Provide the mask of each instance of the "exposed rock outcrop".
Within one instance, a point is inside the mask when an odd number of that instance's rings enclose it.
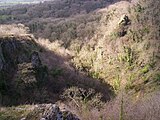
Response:
[[[39,48],[34,39],[34,38],[29,35],[21,36],[16,36],[10,35],[12,36],[4,36],[0,38],[0,93],[2,96],[2,98],[0,98],[2,102],[1,104],[10,104],[11,102],[5,100],[9,97],[14,96],[22,96],[26,94],[29,90],[26,93],[26,90],[40,86],[42,83],[48,79],[47,68],[41,64],[41,59],[40,61],[39,53],[37,52]]]
[[[118,24],[121,25],[127,26],[126,25],[130,24],[130,20],[128,16],[124,14],[121,18]]]
[[[37,68],[42,65],[41,62],[41,60],[40,60],[38,52],[36,52],[34,51],[31,55],[31,62],[33,67],[36,68]]]
[[[24,117],[24,120],[33,120],[31,119],[38,120],[80,120],[76,115],[71,112],[67,110],[61,110],[60,107],[55,104],[44,104],[40,105],[37,105],[33,111],[29,114],[28,115],[25,119]]]
[[[10,75],[10,78],[12,78],[17,69],[17,65],[23,63],[29,63],[30,61],[30,53],[31,53],[33,48],[32,48],[35,44],[33,40],[34,39],[28,36],[22,37],[7,36],[5,37],[0,38],[0,57],[1,55],[0,60],[1,61],[0,64],[1,68],[0,70],[3,71],[4,71]]]

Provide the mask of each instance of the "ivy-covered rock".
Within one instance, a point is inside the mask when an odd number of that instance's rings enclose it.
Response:
[[[29,35],[21,36],[16,36],[10,35],[12,36],[4,36],[0,37],[0,93],[2,97],[1,103],[0,104],[4,104],[8,105],[12,103],[12,104],[16,104],[21,99],[27,98],[28,100],[28,95],[35,92],[34,91],[34,90],[39,88],[39,86],[43,85],[44,82],[48,80],[48,76],[47,67],[42,65],[39,55],[38,51],[37,53],[39,47],[36,43],[34,39],[34,38]],[[15,101],[12,101],[12,97],[14,97]],[[8,100],[9,99],[11,101],[6,101],[6,99]]]

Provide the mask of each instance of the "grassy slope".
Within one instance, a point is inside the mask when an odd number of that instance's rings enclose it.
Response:
[[[35,106],[27,105],[23,105],[21,106],[15,107],[1,108],[0,111],[0,119],[3,120],[17,120],[21,119],[25,117],[32,111],[33,111],[34,107]]]

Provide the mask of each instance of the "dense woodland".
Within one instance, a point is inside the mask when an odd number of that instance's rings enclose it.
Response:
[[[159,92],[160,90],[160,27],[160,1],[155,0],[64,0],[55,0],[53,1],[47,1],[36,4],[30,4],[11,6],[6,9],[0,8],[0,98],[0,108],[2,106],[2,110],[0,109],[0,119],[5,120],[9,118],[13,120],[24,118],[24,120],[38,120],[46,115],[53,116],[52,107],[48,109],[46,103],[56,103],[62,108],[67,108],[78,116],[82,120],[159,120],[160,106]],[[15,107],[10,108],[11,105],[15,105]],[[53,120],[51,119],[45,118],[45,120]],[[38,108],[38,112],[36,108],[38,103]],[[76,120],[74,119],[66,119],[69,120]],[[25,104],[31,104],[29,106]],[[16,110],[20,108],[20,111]]]
[[[48,38],[52,41],[56,40],[60,40],[63,41],[66,47],[70,44],[71,39],[80,38],[81,40],[83,39],[87,39],[93,35],[95,31],[95,27],[97,26],[101,16],[100,12],[99,14],[93,11],[95,10],[106,7],[110,4],[114,3],[116,1],[112,0],[61,0],[57,0],[55,1],[50,1],[34,5],[18,5],[14,7],[10,8],[6,10],[0,10],[0,22],[1,24],[8,23],[6,24],[15,23],[22,23],[26,25],[30,28],[30,32],[35,34],[35,35],[39,37]]]

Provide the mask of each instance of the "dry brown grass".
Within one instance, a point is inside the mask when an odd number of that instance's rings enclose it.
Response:
[[[49,50],[52,51],[53,51],[57,54],[64,57],[67,57],[71,55],[71,52],[67,49],[63,47],[62,42],[58,41],[51,42],[47,39],[39,38],[40,39],[36,40],[37,43],[44,48]]]
[[[22,24],[16,24],[6,25],[0,24],[0,36],[15,35],[24,35],[28,34],[29,30],[29,29]]]
[[[82,120],[159,120],[160,118],[159,113],[160,115],[160,96],[159,91],[155,93],[154,93],[147,97],[136,100],[132,98],[125,94],[120,94],[115,98],[110,101],[103,106],[104,107],[98,110],[97,108],[88,109],[85,105],[80,108],[73,107],[73,103],[71,109],[69,110],[73,110],[76,114],[78,114]],[[123,100],[122,98],[123,96]]]
[[[158,6],[159,2],[156,1],[155,3],[151,0],[146,4],[146,0],[139,3],[141,7],[138,7],[137,0],[133,0],[131,4],[127,2],[123,2],[117,3],[109,7],[109,9],[100,11],[98,12],[103,12],[104,15],[101,21],[100,27],[97,28],[97,34],[90,40],[86,41],[80,49],[74,48],[77,50],[74,57],[73,62],[78,69],[88,73],[88,75],[96,79],[91,79],[85,74],[74,69],[70,64],[70,59],[67,59],[73,54],[63,47],[61,42],[56,41],[51,43],[49,40],[40,39],[36,42],[41,46],[47,50],[40,53],[43,63],[51,69],[57,66],[61,68],[65,71],[63,75],[58,78],[51,77],[51,80],[58,80],[55,82],[59,83],[58,90],[60,85],[68,83],[69,85],[73,85],[80,86],[83,84],[84,86],[96,88],[96,90],[100,89],[100,91],[107,91],[104,93],[109,93],[106,88],[106,86],[102,86],[101,82],[96,81],[97,79],[101,79],[111,83],[112,86],[119,92],[121,86],[124,88],[127,83],[130,90],[136,90],[133,92],[138,92],[145,89],[147,93],[149,88],[147,88],[150,84],[152,85],[154,81],[154,74],[159,72],[159,40],[157,23],[159,23],[159,18],[155,15],[159,14],[153,14],[159,11]],[[77,108],[72,104],[70,105],[70,109],[75,111],[81,118],[83,120],[151,120],[159,120],[160,108],[160,93],[155,93],[150,96],[143,98],[140,95],[135,101],[133,98],[129,98],[128,95],[120,94],[109,102],[104,105],[102,109],[91,108],[93,109],[88,109],[87,105],[85,104]],[[115,35],[118,26],[118,22],[122,14],[127,14],[132,21],[131,25],[126,36],[120,38]],[[25,33],[25,31],[18,30],[12,26],[11,34]],[[6,27],[1,33],[6,35],[9,28]],[[152,19],[152,15],[154,15],[156,19]],[[143,12],[143,7],[145,8],[145,12]],[[151,87],[156,88],[156,85]],[[155,83],[159,85],[159,82]]]

